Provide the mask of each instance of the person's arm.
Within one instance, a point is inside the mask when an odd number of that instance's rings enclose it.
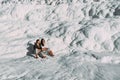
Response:
[[[36,49],[39,51],[36,51],[35,58],[38,58],[39,53],[41,53],[41,49]]]

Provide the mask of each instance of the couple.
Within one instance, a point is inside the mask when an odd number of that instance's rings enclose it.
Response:
[[[35,58],[38,58],[40,54],[40,57],[45,58],[46,58],[46,56],[42,54],[45,53],[46,53],[51,56],[54,56],[53,52],[48,48],[45,47],[45,40],[44,39],[38,40],[40,39],[37,39],[34,46],[35,47],[36,55],[35,53]]]

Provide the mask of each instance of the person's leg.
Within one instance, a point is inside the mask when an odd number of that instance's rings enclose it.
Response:
[[[42,54],[45,54],[42,52],[40,52],[39,56],[42,58],[46,58],[46,56]]]
[[[38,55],[40,51],[39,49],[34,49],[36,50],[35,57],[36,58],[40,57]]]
[[[38,58],[38,51],[39,50],[35,49],[35,58]]]
[[[48,53],[48,55],[53,56],[54,56],[53,52],[48,48],[42,48],[43,51],[47,51]]]
[[[35,59],[36,58],[40,57],[39,56],[39,54],[41,58],[46,58],[46,56],[42,54],[40,49],[36,49]]]
[[[50,56],[54,56],[53,52],[51,50],[50,49],[48,53]]]

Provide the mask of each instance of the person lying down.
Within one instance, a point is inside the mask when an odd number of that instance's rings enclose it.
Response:
[[[50,48],[45,47],[45,39],[40,39],[42,40],[37,39],[34,45],[35,49],[35,58],[38,58],[39,56],[43,58],[46,58],[45,54],[47,54],[51,56],[54,56],[53,52],[50,50]]]

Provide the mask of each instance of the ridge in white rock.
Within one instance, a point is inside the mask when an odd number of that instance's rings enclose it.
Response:
[[[120,0],[0,0],[0,80],[119,80],[120,78]],[[46,54],[47,58],[43,59],[41,58],[35,59],[34,42],[35,44],[36,39],[40,39],[44,38],[46,42],[46,46],[52,50],[55,56],[53,57]]]

